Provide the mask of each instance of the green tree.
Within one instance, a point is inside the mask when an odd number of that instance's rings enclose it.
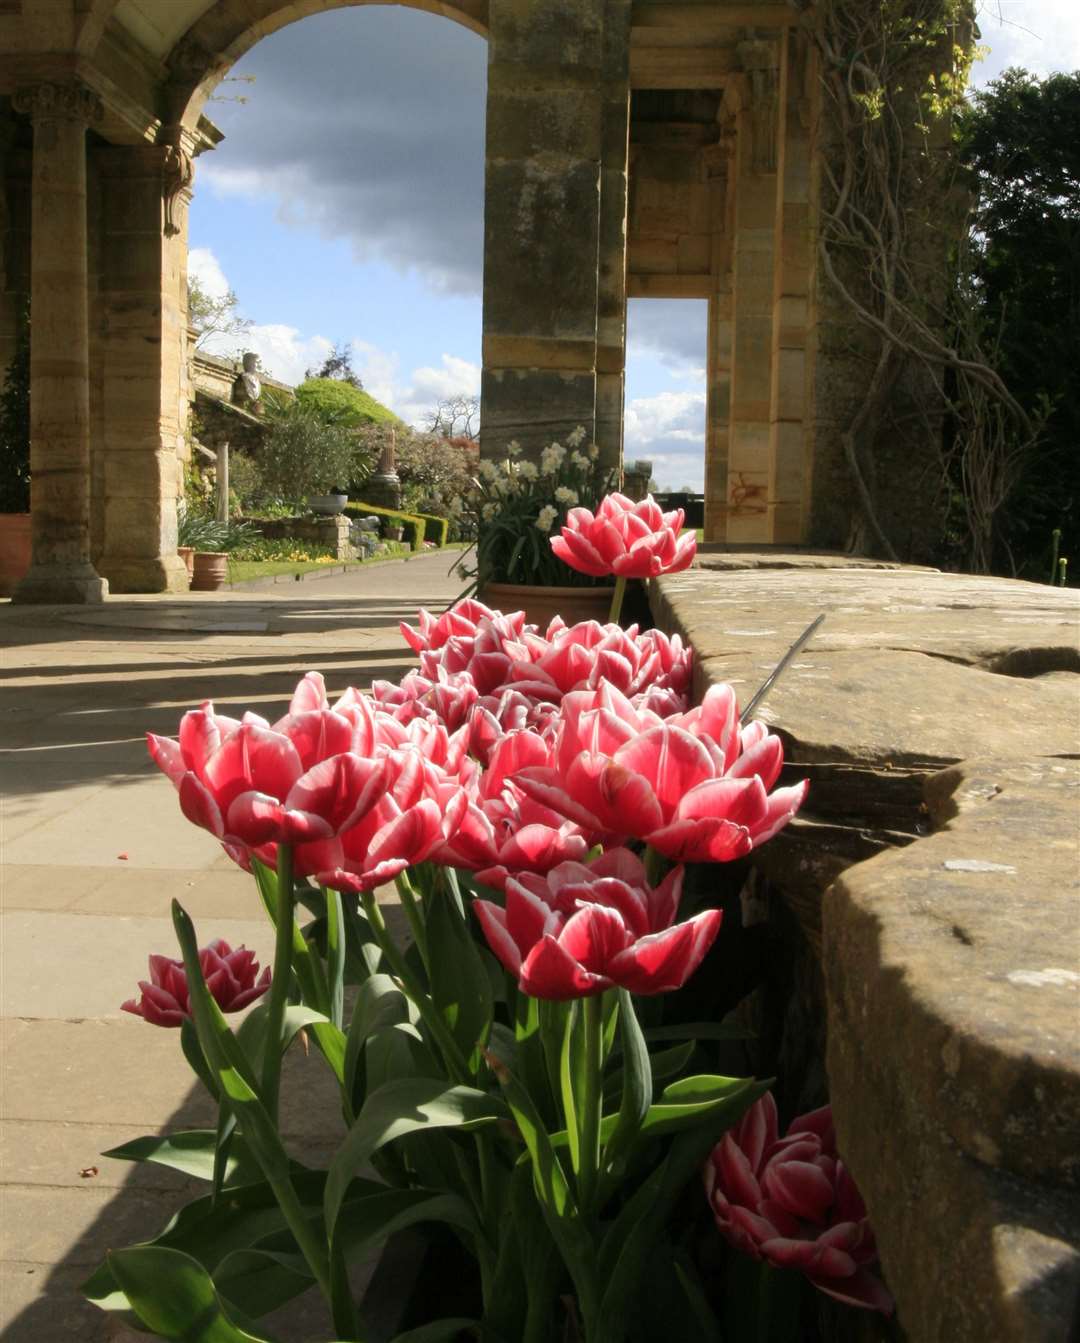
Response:
[[[1041,79],[1022,69],[1010,69],[984,90],[973,92],[957,119],[958,148],[975,194],[971,235],[972,292],[985,330],[995,334],[995,365],[1019,402],[1035,419],[1050,406],[1039,449],[1029,461],[996,523],[995,568],[1046,579],[1052,529],[1061,528],[1063,554],[1080,555],[1080,398],[1075,389],[1080,360],[1080,72],[1054,74]]]
[[[252,327],[252,321],[238,315],[238,296],[230,288],[223,296],[215,297],[208,292],[196,276],[188,276],[188,323],[196,332],[195,348],[202,348],[215,335],[242,336]]]
[[[362,390],[362,381],[353,368],[351,351],[345,342],[337,343],[318,369],[310,368],[305,372],[305,379],[329,379],[343,382],[356,389]]]
[[[393,413],[365,391],[339,379],[321,377],[307,379],[295,389],[296,401],[328,423],[343,424],[351,428],[358,428],[368,424],[401,423]]]

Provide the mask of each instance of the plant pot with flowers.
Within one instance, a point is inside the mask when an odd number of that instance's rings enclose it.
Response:
[[[468,508],[476,535],[474,563],[461,571],[474,580],[466,591],[475,593],[480,601],[502,611],[525,610],[527,621],[545,630],[556,615],[569,623],[589,619],[605,620],[611,607],[615,585],[567,567],[553,552],[549,540],[573,508],[596,508],[615,480],[615,471],[600,462],[596,444],[585,445],[583,428],[569,434],[566,447],[556,442],[542,450],[538,463],[526,459],[517,443],[511,442],[502,461],[483,459]]]

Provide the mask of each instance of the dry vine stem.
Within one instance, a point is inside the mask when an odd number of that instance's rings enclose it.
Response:
[[[819,264],[830,285],[873,340],[865,354],[872,366],[856,410],[841,434],[842,446],[874,544],[887,558],[898,559],[896,548],[880,522],[873,493],[873,450],[885,430],[898,428],[896,391],[921,373],[918,386],[932,391],[931,406],[922,405],[926,433],[941,439],[941,417],[950,416],[952,448],[941,450],[942,489],[958,474],[972,569],[988,569],[993,516],[1004,501],[1041,430],[1015,399],[984,353],[974,294],[964,280],[965,192],[951,148],[950,118],[962,95],[973,54],[973,10],[966,0],[789,0],[803,15],[805,30],[816,47],[823,98],[822,123],[829,135],[821,156],[822,182],[818,244]]]

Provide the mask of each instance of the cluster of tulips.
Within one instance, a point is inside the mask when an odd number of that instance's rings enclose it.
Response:
[[[176,1337],[212,1310],[224,1341],[258,1339],[252,1320],[271,1306],[257,1289],[274,1279],[273,1303],[313,1285],[325,1294],[341,1341],[366,1337],[348,1282],[349,1255],[411,1222],[447,1220],[477,1260],[483,1318],[432,1323],[423,1338],[547,1341],[570,1331],[590,1343],[636,1338],[636,1310],[647,1266],[670,1245],[669,1219],[687,1182],[701,1168],[719,1231],[774,1273],[795,1267],[832,1296],[885,1311],[889,1298],[865,1268],[874,1258],[872,1236],[824,1119],[810,1115],[781,1140],[766,1083],[683,1070],[717,1023],[661,1029],[659,1048],[662,996],[683,987],[719,934],[721,911],[707,907],[680,920],[685,865],[741,858],[779,832],[802,804],[806,781],[781,788],[782,743],[760,723],[741,724],[733,689],[718,685],[689,708],[692,654],[677,638],[592,622],[541,630],[470,600],[401,630],[421,664],[399,682],[329,697],[321,675],[307,673],[280,720],[219,715],[209,703],[184,715],[177,739],[149,736],[150,755],[178,789],[181,810],[253,876],[276,929],[273,975],[261,974],[250,952],[218,942],[200,951],[188,915],[173,906],[182,961],[154,955],[139,998],[123,1005],[157,1025],[180,1027],[186,1056],[221,1108],[218,1129],[185,1138],[183,1166],[213,1183],[203,1215],[176,1220],[151,1246],[113,1253],[87,1289],[106,1308],[130,1308],[153,1330],[167,1298]],[[336,1075],[347,1134],[328,1171],[310,1180],[287,1159],[276,1124],[281,1056],[302,1028]],[[255,1165],[256,1238],[203,1233],[233,1215],[219,1193]],[[412,936],[407,946],[390,935],[376,890],[393,881]],[[672,1283],[699,1324],[709,1296],[685,1264]],[[610,558],[619,529],[599,513],[591,544]],[[149,1138],[113,1154],[169,1162]],[[647,536],[628,521],[621,554],[641,556]],[[665,562],[686,554],[661,537],[652,550]],[[236,1032],[222,1015],[257,1002]],[[358,993],[347,1022],[345,987]]]

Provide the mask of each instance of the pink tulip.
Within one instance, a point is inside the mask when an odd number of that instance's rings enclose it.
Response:
[[[259,967],[254,953],[241,946],[234,951],[225,940],[218,939],[199,951],[200,966],[211,994],[223,1012],[238,1011],[264,994],[270,986],[271,974],[268,966],[257,979]],[[141,1016],[147,1021],[158,1026],[177,1027],[191,1014],[188,986],[183,962],[153,953],[149,958],[150,981],[140,981],[141,997],[123,1002],[122,1010]]]
[[[563,862],[583,858],[590,844],[578,825],[522,794],[513,781],[518,771],[527,765],[547,765],[551,758],[552,743],[533,731],[517,731],[500,739],[489,754],[488,766],[471,787],[470,799],[456,834],[432,855],[435,861],[476,872],[479,882],[501,890],[509,874],[524,871],[542,873]]]
[[[696,534],[692,530],[679,537],[684,518],[682,509],[664,514],[651,495],[637,504],[620,493],[611,493],[602,500],[595,515],[586,508],[570,508],[560,537],[551,538],[552,551],[571,568],[594,577],[610,576],[645,579],[687,569],[696,556]]]
[[[177,740],[148,734],[149,754],[179,790],[181,809],[189,820],[216,835],[233,857],[244,850],[263,854],[284,842],[294,846],[297,875],[307,875],[328,863],[327,845],[333,846],[339,834],[360,820],[385,792],[390,780],[386,762],[355,750],[361,735],[370,752],[375,734],[371,716],[351,705],[342,713],[327,707],[322,677],[310,672],[299,684],[287,715],[271,728],[262,717],[249,714],[240,722],[216,714],[209,703],[184,715]]]
[[[606,839],[636,837],[677,862],[719,862],[741,857],[773,836],[792,818],[805,797],[808,782],[770,792],[783,764],[781,741],[757,723],[740,730],[734,692],[728,685],[709,690],[702,705],[686,714],[650,725],[649,717],[608,686],[600,692],[600,708],[575,695],[565,697],[554,766],[524,767],[512,782],[534,800]]]
[[[505,880],[505,907],[477,899],[472,903],[492,950],[526,993],[538,998],[565,1000],[600,993],[616,985],[646,996],[679,989],[700,964],[720,929],[721,911],[707,911],[676,925],[684,869],[675,867],[659,888],[649,888],[640,860],[627,849],[612,850],[588,866],[566,861],[543,876],[524,874]]]
[[[894,1303],[882,1283],[867,1270],[877,1259],[876,1246],[863,1201],[837,1152],[829,1105],[792,1121],[785,1138],[779,1138],[776,1104],[769,1092],[752,1106],[714,1149],[704,1168],[705,1190],[721,1233],[737,1249],[777,1267],[797,1269],[819,1290],[845,1303],[890,1314]]]
[[[426,860],[458,834],[468,806],[468,794],[458,781],[414,748],[387,753],[386,761],[395,783],[363,818],[340,836],[340,854],[316,873],[319,884],[355,894],[391,881],[406,868]]]
[[[489,608],[475,599],[466,599],[458,602],[436,619],[425,610],[419,611],[419,630],[403,623],[398,627],[404,639],[416,653],[442,648],[451,638],[475,638],[483,622],[489,622],[499,636],[511,639],[519,638],[525,626],[525,614],[520,611],[507,615]]]

